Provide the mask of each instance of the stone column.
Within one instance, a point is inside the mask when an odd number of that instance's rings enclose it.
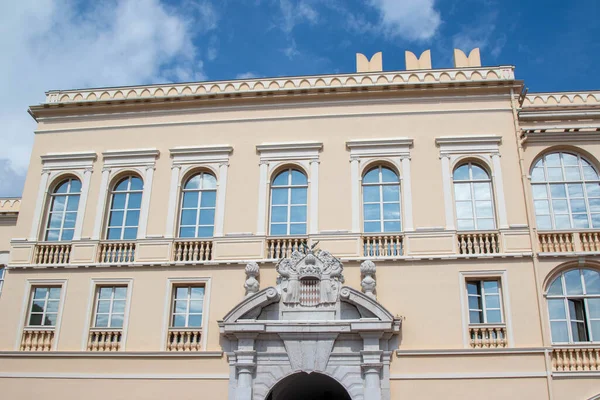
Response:
[[[34,241],[38,240],[39,231],[41,222],[43,208],[48,186],[50,171],[46,170],[43,170],[41,176],[36,203],[30,234],[29,241]]]
[[[109,198],[109,194],[107,193],[109,180],[111,169],[106,167],[102,169],[102,177],[99,191],[99,195],[97,205],[96,215],[92,237],[93,240],[99,240],[102,227],[105,210],[106,199]]]
[[[382,332],[365,332],[360,334],[363,339],[363,351],[361,351],[362,361],[361,367],[364,375],[364,400],[382,400],[381,379],[381,372],[383,367],[382,356],[383,352],[380,348],[379,344],[379,340],[382,336]]]
[[[252,400],[253,388],[253,376],[256,366],[256,352],[254,349],[256,334],[252,333],[242,334],[237,335],[238,339],[238,350],[235,351],[236,359],[237,384],[235,400]]]
[[[138,228],[137,239],[144,239],[146,236],[147,225],[149,213],[149,209],[151,196],[153,177],[154,171],[154,165],[149,165],[145,167],[144,185],[143,188],[139,223]]]
[[[73,240],[80,240],[82,235],[82,231],[84,219],[86,211],[86,207],[89,190],[90,185],[91,175],[93,171],[92,168],[86,168],[83,174],[84,175],[81,192],[80,202],[78,206],[78,210],[74,233]]]
[[[181,165],[173,165],[171,168],[171,178],[169,194],[169,201],[168,205],[166,225],[165,230],[165,238],[173,238],[175,233],[174,229],[176,221],[175,220],[177,212],[177,200],[179,192],[180,186],[180,179]]]

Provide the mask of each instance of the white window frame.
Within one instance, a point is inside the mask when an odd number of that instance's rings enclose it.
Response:
[[[435,143],[439,146],[441,163],[446,225],[446,230],[456,231],[456,221],[453,188],[453,175],[454,167],[459,165],[465,159],[478,159],[487,166],[487,170],[491,173],[492,187],[492,196],[495,200],[495,209],[497,214],[496,229],[509,229],[507,214],[499,147],[502,142],[502,137],[498,135],[470,135],[468,136],[447,136],[435,138]]]
[[[214,229],[213,237],[223,237],[223,232],[229,160],[234,147],[228,145],[211,145],[207,146],[181,147],[170,148],[170,154],[172,158],[171,177],[165,232],[165,238],[171,238],[178,237],[180,209],[182,188],[185,183],[182,179],[191,177],[190,173],[194,170],[206,170],[211,172],[217,180],[217,186]]]
[[[90,184],[91,176],[97,156],[95,152],[89,151],[88,152],[66,153],[51,153],[41,156],[42,166],[41,175],[29,238],[30,241],[36,241],[40,238],[45,238],[45,226],[46,218],[42,216],[43,212],[48,208],[48,202],[51,188],[54,188],[55,184],[62,180],[62,175],[73,175],[79,179],[82,185],[79,202],[73,240],[80,240],[83,224]]]
[[[124,317],[120,344],[120,351],[125,351],[126,349],[129,321],[134,279],[132,278],[91,278],[90,281],[89,294],[87,308],[86,323],[83,329],[81,347],[82,351],[87,351],[87,347],[89,336],[91,329],[95,329],[96,299],[99,287],[114,286],[123,286],[127,287],[127,292]],[[119,329],[117,328],[97,328],[100,329]]]
[[[305,172],[301,169],[291,166],[275,172],[272,177],[270,185],[269,202],[269,223],[268,230],[270,236],[279,236],[272,233],[272,229],[273,221],[272,222],[273,207],[282,206],[287,206],[287,214],[285,224],[286,226],[286,232],[284,236],[304,235],[308,234],[308,192],[309,188],[308,181],[308,177]],[[292,206],[305,206],[307,213],[304,223],[306,226],[306,232],[302,234],[291,234],[291,224],[292,226],[291,216]],[[295,188],[299,189],[304,188],[307,192],[307,198],[306,203],[302,204],[296,203],[292,203],[292,189]],[[285,189],[287,193],[287,204],[281,205],[273,204],[273,189]],[[292,171],[295,170],[299,172],[306,177],[307,183],[302,185],[294,185],[292,182]],[[274,181],[278,176],[285,172],[289,172],[288,181],[285,185],[274,186]],[[283,225],[284,223],[280,222],[275,222],[276,225]],[[293,222],[300,225],[303,222]]]
[[[480,219],[477,214],[476,202],[474,186],[475,183],[488,183],[490,191],[490,198],[492,210],[493,227],[485,230],[495,230],[497,226],[497,220],[493,182],[490,173],[487,169],[487,165],[483,166],[478,162],[470,160],[465,160],[467,161],[457,163],[453,169],[453,177],[456,170],[464,166],[467,166],[469,171],[469,180],[460,180],[456,181],[452,178],[453,184],[453,191],[454,205],[456,214],[457,230],[464,231],[458,228],[458,220],[459,222],[457,207],[458,209],[458,202],[465,202],[465,200],[456,200],[456,184],[468,184],[471,198],[470,201],[472,208],[472,213],[471,218],[474,223],[474,229],[464,230],[465,231],[472,231],[483,230],[478,227],[478,219]],[[476,166],[482,169],[486,174],[488,178],[484,180],[479,180],[473,179],[472,170],[472,166]],[[483,219],[491,219],[489,218],[480,218]]]
[[[65,300],[68,280],[66,279],[28,279],[25,283],[23,300],[19,324],[17,327],[17,333],[14,348],[17,352],[19,350],[23,333],[28,326],[30,311],[31,301],[33,294],[33,288],[40,287],[60,287],[61,291],[58,309],[56,324],[52,327],[46,327],[46,329],[53,330],[54,334],[53,344],[50,350],[55,351],[57,347],[59,340],[61,328],[61,324]]]
[[[201,329],[204,325],[204,301],[206,290],[204,284],[184,283],[178,283],[173,286],[172,292],[169,323],[169,329],[188,329],[197,328]],[[203,297],[202,299],[203,303],[202,310],[200,314],[202,323],[199,327],[191,327],[189,324],[190,313],[191,291],[192,288],[199,288],[202,287],[204,291]],[[182,299],[176,299],[177,289],[184,288],[188,289],[185,301],[187,306],[186,311],[183,315],[185,315],[185,326],[179,327],[174,326],[173,321],[176,315],[182,315],[182,313],[175,313],[175,301],[182,301]]]
[[[394,233],[401,233],[403,228],[402,211],[402,191],[401,180],[399,174],[391,168],[383,164],[375,164],[366,168],[362,175],[361,184],[361,195],[362,205],[361,209],[362,213],[362,232],[369,235],[374,235]],[[385,222],[390,221],[394,222],[397,220],[384,220],[384,204],[397,203],[395,202],[384,201],[383,190],[385,186],[397,186],[399,190],[398,204],[400,209],[400,215],[398,220],[400,227],[400,231],[385,231]],[[376,220],[365,220],[365,205],[375,204],[379,206],[380,212],[379,218]],[[364,191],[365,187],[377,187],[379,190],[379,201],[365,203],[364,196]],[[392,171],[398,178],[398,182],[383,182],[382,177],[382,168],[386,168]],[[378,182],[372,183],[364,183],[364,176],[369,173],[376,168],[378,172]],[[380,228],[380,232],[366,232],[364,227],[366,222],[379,222]]]
[[[499,279],[491,278],[485,279],[467,279],[465,284],[467,288],[467,304],[469,315],[469,325],[494,324],[504,324],[505,316],[504,318],[502,285]],[[483,283],[486,282],[498,282],[498,294],[485,294],[485,287]],[[470,297],[477,297],[481,298],[481,303],[482,309],[471,309],[468,301]],[[499,322],[488,322],[488,311],[500,311],[501,321]],[[489,296],[497,296],[499,299],[499,308],[494,308],[488,307],[486,297]],[[470,312],[472,311],[480,312],[483,317],[483,322],[470,322]],[[468,292],[468,283],[477,283],[481,294],[479,295],[473,295]]]
[[[6,270],[6,269],[5,265],[0,265],[0,298],[1,296],[5,278]]]
[[[126,174],[114,180],[108,195],[107,209],[104,226],[103,240],[134,240],[136,239],[123,239],[126,228],[132,228],[132,226],[126,226],[126,218],[130,211],[139,211],[139,215],[137,223],[135,227],[139,232],[141,222],[142,214],[141,208],[143,203],[144,190],[145,184],[144,179],[136,174]],[[110,219],[113,211],[117,212],[122,211],[123,213],[123,219],[120,226],[115,227],[122,230],[119,239],[109,239],[108,236]],[[130,195],[135,193],[141,193],[142,197],[142,202],[140,205],[140,209],[133,209],[129,208],[129,203]],[[112,209],[113,199],[116,194],[125,194],[126,197],[125,202],[124,209]],[[136,178],[142,180],[142,190],[131,190],[131,178]],[[116,191],[116,186],[124,180],[128,180],[128,185],[127,190],[121,191]]]
[[[558,345],[567,344],[593,344],[600,343],[600,337],[595,340],[581,341],[574,341],[571,323],[572,321],[585,323],[585,327],[588,338],[593,338],[593,333],[591,330],[591,319],[588,310],[589,308],[587,299],[592,298],[600,298],[600,294],[587,294],[575,295],[567,294],[566,287],[566,282],[564,278],[562,278],[564,274],[573,270],[579,271],[582,288],[586,288],[582,271],[586,269],[597,271],[595,269],[583,266],[584,267],[571,268],[563,271],[554,278],[549,284],[545,294],[549,328],[551,342]],[[569,342],[554,342],[552,337],[551,322],[554,321],[564,321],[567,325],[567,330],[569,338]],[[570,310],[568,303],[569,299],[583,300],[585,316],[586,320],[571,319]],[[550,316],[549,300],[557,300],[559,299],[563,300],[563,305],[566,319],[551,319]],[[547,292],[556,279],[561,279],[561,283],[563,294],[561,295],[551,295]]]
[[[163,328],[162,333],[162,342],[161,347],[162,351],[166,351],[167,347],[167,342],[168,332],[171,327],[171,320],[172,314],[171,309],[173,304],[174,294],[174,288],[178,286],[194,286],[192,285],[204,286],[204,299],[202,317],[202,326],[200,329],[202,333],[202,338],[201,351],[208,351],[207,348],[208,336],[210,325],[209,320],[211,285],[211,278],[207,277],[188,277],[186,278],[168,278],[166,283],[164,303]]]
[[[100,240],[101,233],[104,232],[105,224],[103,223],[109,211],[111,196],[109,189],[109,184],[115,184],[117,179],[130,173],[136,174],[143,180],[143,191],[137,236],[137,240],[146,238],[146,233],[155,164],[160,152],[155,149],[135,149],[131,150],[112,150],[103,152],[103,162],[102,175],[95,218],[94,228],[91,240]]]
[[[480,281],[489,280],[495,280],[499,281],[499,290],[501,294],[501,303],[503,323],[506,327],[507,343],[507,347],[513,347],[514,341],[512,329],[512,323],[511,304],[508,279],[508,271],[504,270],[482,270],[478,271],[460,271],[458,275],[459,280],[458,284],[460,291],[460,299],[462,326],[463,344],[464,348],[471,348],[470,344],[469,325],[470,327],[469,309],[466,282],[480,280]],[[481,324],[471,324],[476,326]]]
[[[76,196],[79,198],[78,202],[81,201],[81,192],[70,192],[71,188],[71,181],[78,181],[81,185],[81,182],[78,177],[72,176],[65,176],[57,180],[51,187],[48,194],[48,202],[45,215],[44,228],[41,236],[43,241],[48,241],[48,230],[56,230],[56,228],[50,229],[50,222],[53,214],[57,213],[53,208],[56,198],[62,197],[66,199],[65,204],[65,208],[62,212],[61,225],[59,229],[59,240],[51,242],[58,243],[71,240],[62,240],[62,236],[65,229],[64,225],[67,213],[73,213],[73,211],[67,211],[69,199]],[[65,193],[57,193],[56,190],[59,186],[68,181],[68,188],[69,192]],[[78,216],[79,202],[77,208],[74,212],[77,220]],[[76,220],[73,229],[73,238],[75,234]]]
[[[352,233],[363,233],[363,222],[362,179],[365,173],[373,167],[379,164],[389,164],[395,167],[396,172],[399,176],[401,192],[400,204],[401,212],[401,232],[414,232],[411,180],[410,148],[413,144],[413,139],[401,137],[402,138],[350,140],[346,142],[346,146],[350,151],[352,214]]]
[[[193,239],[212,239],[215,235],[216,206],[218,187],[218,182],[216,176],[210,171],[200,170],[192,173],[183,180],[182,181],[180,192],[179,209],[177,229],[177,238],[182,238],[181,233],[181,227],[194,228],[194,236],[183,238],[188,240]],[[202,184],[206,175],[212,176],[215,180],[216,184],[215,188],[205,188],[201,187],[196,189],[186,189],[185,186],[190,180],[200,175]],[[197,213],[194,225],[182,225],[182,218],[184,210],[196,210]],[[191,208],[184,208],[184,198],[186,193],[191,193],[194,192],[198,193],[198,200],[195,206]],[[203,210],[213,210],[215,214],[214,216],[212,225],[202,225],[200,223],[201,215]],[[215,207],[202,207],[202,198],[206,192],[215,192]],[[211,227],[213,228],[213,234],[210,236],[199,236],[198,233],[201,227]]]
[[[266,143],[255,146],[260,158],[259,171],[258,213],[256,235],[265,236],[268,232],[267,225],[270,221],[270,206],[270,187],[275,171],[279,171],[284,166],[290,166],[299,165],[301,171],[305,172],[308,182],[307,234],[315,234],[319,232],[318,222],[319,178],[319,154],[323,147],[322,142],[290,142],[286,143]]]

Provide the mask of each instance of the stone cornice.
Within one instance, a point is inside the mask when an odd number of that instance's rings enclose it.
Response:
[[[219,97],[236,97],[243,94],[256,95],[279,92],[283,94],[304,93],[311,91],[337,90],[342,91],[365,90],[388,87],[392,85],[403,86],[460,85],[485,83],[488,87],[491,82],[509,82],[515,79],[513,66],[498,66],[492,67],[461,68],[408,71],[394,71],[371,73],[359,73],[256,79],[153,85],[52,91],[46,92],[45,107],[62,104],[84,103],[88,104],[114,102],[133,102],[182,98]]]
[[[541,107],[546,108],[551,107],[555,108],[567,106],[600,106],[600,91],[583,91],[581,92],[561,92],[535,93],[527,94],[524,99],[522,107],[525,108],[534,108]]]

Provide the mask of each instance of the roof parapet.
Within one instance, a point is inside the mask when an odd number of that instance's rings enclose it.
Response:
[[[382,52],[378,52],[373,55],[369,61],[364,54],[360,53],[356,53],[356,66],[357,72],[379,72],[383,71],[382,56]]]
[[[432,69],[431,54],[431,50],[425,50],[418,59],[415,54],[410,51],[405,51],[405,56],[406,70],[415,70],[428,69]]]
[[[470,51],[468,58],[462,50],[458,49],[454,49],[454,64],[456,68],[481,67],[481,63],[480,50],[479,48],[475,48]]]

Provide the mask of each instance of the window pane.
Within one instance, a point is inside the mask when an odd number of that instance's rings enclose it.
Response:
[[[67,206],[67,210],[70,211],[77,211],[79,203],[79,197],[78,195],[72,196],[74,195],[70,195],[68,201]]]
[[[567,201],[565,200],[553,200],[552,202],[553,208],[555,213],[565,214],[568,213],[568,208]]]
[[[567,185],[569,196],[572,197],[583,197],[583,185],[581,184],[569,184]]]
[[[473,230],[475,229],[474,220],[470,219],[464,219],[462,220],[458,220],[457,223],[457,228],[460,230]]]
[[[118,314],[116,315],[112,315],[111,320],[111,325],[109,325],[113,328],[121,328],[123,327],[123,323],[124,317],[123,315]]]
[[[183,197],[183,207],[186,208],[196,208],[198,205],[198,196],[199,196],[198,192],[184,192]]]
[[[65,214],[65,219],[63,224],[63,228],[68,228],[66,229],[73,228],[74,228],[76,220],[76,212],[68,212],[66,213]]]
[[[600,298],[590,298],[586,300],[588,301],[587,302],[589,318],[598,319],[600,319]]]
[[[65,208],[66,197],[64,196],[55,196],[53,202],[52,211],[63,211]]]
[[[289,170],[286,170],[277,175],[273,182],[273,185],[281,186],[284,185],[288,185],[289,180]]]
[[[273,222],[286,222],[287,220],[287,213],[288,207],[286,206],[274,206],[272,207],[271,220]]]
[[[185,327],[185,316],[183,315],[175,315],[173,318],[173,327]]]
[[[307,213],[306,206],[292,206],[291,209],[291,222],[306,222],[307,218]]]
[[[587,208],[584,200],[580,199],[577,199],[573,200],[573,198],[570,202],[572,212],[575,213],[583,213],[587,212]]]
[[[478,180],[482,180],[489,179],[489,177],[486,171],[482,168],[476,165],[472,165],[472,171],[473,179]]]
[[[190,178],[186,183],[184,187],[186,189],[200,189],[201,185],[201,173]]]
[[[130,190],[134,191],[135,190],[139,191],[143,190],[143,183],[141,179],[137,177],[131,177],[131,181]]]
[[[600,184],[596,183],[592,183],[594,184],[586,184],[586,189],[588,196],[593,197],[600,197]]]
[[[290,234],[293,235],[302,235],[306,234],[306,224],[291,224],[290,229]]]
[[[122,193],[117,193],[113,195],[113,199],[111,208],[114,209],[123,209],[125,208],[126,198],[126,194]]]
[[[381,168],[382,176],[382,181],[385,182],[399,182],[399,178],[398,178],[397,174],[390,169],[388,168],[383,167]]]
[[[188,326],[191,327],[201,327],[202,323],[202,315],[190,315],[189,318],[189,322]]]
[[[59,302],[58,300],[51,300],[47,302],[46,311],[49,312],[58,312],[58,308]]]
[[[583,173],[586,180],[598,180],[598,176],[594,169],[592,167],[588,166],[584,166],[583,169]]]
[[[197,214],[197,210],[195,209],[186,209],[182,211],[181,220],[181,225],[196,225]]]
[[[490,184],[488,183],[474,183],[473,185],[474,189],[475,199],[480,200],[490,200],[491,198],[491,193]]]
[[[191,290],[191,298],[194,299],[203,299],[204,297],[204,287],[192,287]]]
[[[214,228],[213,226],[209,226],[205,227],[200,227],[198,230],[198,237],[202,237],[203,238],[208,237],[212,237]]]
[[[400,196],[400,190],[399,186],[393,185],[387,185],[383,186],[383,201],[399,202]]]
[[[532,190],[534,199],[546,199],[547,197],[547,192],[546,185],[532,185]]]
[[[600,320],[590,321],[591,334],[592,334],[591,340],[594,341],[600,341]]]
[[[589,226],[589,222],[587,214],[575,214],[573,215],[573,219],[574,227],[577,228],[588,228]]]
[[[569,309],[569,315],[571,320],[576,320],[580,321],[585,319],[584,307],[583,300],[579,299],[567,299],[567,301]]]
[[[125,312],[125,300],[115,300],[113,303],[113,309],[112,311],[113,313],[122,314]]]
[[[32,326],[37,326],[41,325],[42,321],[42,314],[33,314],[30,316],[29,325]]]
[[[547,230],[552,229],[551,220],[549,216],[536,216],[536,224],[538,229],[541,230]]]
[[[550,286],[548,290],[548,295],[563,295],[563,290],[561,281],[561,277],[560,276],[554,280]]]
[[[600,210],[600,199],[596,198],[591,198],[593,199],[589,199],[590,211],[595,212],[599,212]]]
[[[478,218],[485,217],[489,217],[487,218],[493,217],[492,204],[490,201],[477,201],[476,204],[476,214]]]
[[[187,311],[187,300],[178,300],[180,301],[175,301],[175,308],[174,306],[175,313],[186,313]]]
[[[215,207],[216,201],[216,191],[204,191],[203,193],[202,191],[201,202],[201,207]]]
[[[551,320],[560,319],[566,319],[566,312],[563,299],[548,299],[549,316]]]
[[[484,219],[478,218],[477,221],[477,229],[482,230],[490,230],[495,228],[494,220],[492,219]]]
[[[569,339],[567,323],[566,321],[554,321],[550,323],[551,329],[552,341],[555,343],[562,343],[569,342]]]
[[[469,180],[469,173],[468,164],[465,164],[455,169],[453,176],[454,181],[461,180]]]
[[[483,319],[482,312],[474,311],[470,311],[469,314],[469,319],[470,323],[474,324],[477,323],[483,323]]]
[[[588,341],[587,331],[583,322],[573,322],[572,320],[571,324],[571,328],[573,336],[573,341],[576,342],[583,342]]]
[[[551,181],[562,181],[563,179],[562,169],[560,168],[547,168],[548,180]]]
[[[192,313],[201,313],[202,311],[203,304],[203,300],[193,300],[191,301],[190,302],[190,308],[189,312]]]
[[[292,185],[307,185],[307,177],[301,172],[296,170],[292,170]]]
[[[51,299],[60,299],[60,295],[61,289],[60,287],[55,287],[47,289],[44,288],[43,290],[45,295],[46,290],[49,290],[49,294],[48,298]]]
[[[364,217],[363,215],[364,220],[380,220],[380,205],[378,204],[365,204],[364,207]]]
[[[124,213],[123,211],[111,211],[110,214],[109,222],[109,226],[122,226]]]
[[[399,232],[401,231],[400,222],[384,222],[384,231],[387,232]]]
[[[457,183],[459,184],[454,184],[455,198],[455,200],[471,200],[470,184],[466,183]]]
[[[392,203],[390,204],[384,204],[383,207],[384,219],[387,220],[399,220],[400,218],[400,207],[398,203]]]
[[[97,313],[108,313],[110,310],[110,301],[108,300],[99,300],[98,302],[97,309]]]
[[[480,287],[478,282],[468,282],[467,284],[467,288],[468,294],[480,294]]]
[[[502,322],[502,318],[501,313],[499,310],[488,310],[487,313],[487,323],[500,323]]]
[[[486,303],[486,307],[489,308],[495,309],[496,308],[500,308],[500,299],[498,295],[486,295],[485,297]]]
[[[177,288],[176,289],[176,298],[179,299],[187,299],[188,289],[187,287],[179,287]]]
[[[59,235],[60,231],[58,230],[48,230],[46,240],[49,241],[58,241],[59,239]]]
[[[45,301],[43,300],[34,300],[32,304],[32,308],[31,311],[34,312],[43,312],[45,308]]]
[[[536,214],[541,215],[548,215],[550,214],[549,203],[547,200],[535,200],[534,203]]]
[[[495,281],[483,281],[484,290],[486,294],[498,294],[499,292],[499,282],[494,280]]]
[[[55,228],[59,229],[61,227],[63,215],[65,214],[61,213],[52,213],[50,218],[49,227],[51,228]]]
[[[379,168],[375,168],[366,173],[363,179],[363,183],[378,183],[379,181]]]
[[[288,202],[288,189],[272,189],[272,204],[287,204]]]
[[[128,209],[140,209],[141,205],[142,193],[131,193],[129,196],[128,205]]]
[[[193,227],[182,227],[181,229],[180,227],[180,232],[179,237],[182,238],[191,238],[195,237],[195,228]]]
[[[287,226],[284,224],[271,224],[271,235],[286,235],[287,233]]]
[[[137,235],[137,228],[126,228],[125,230],[124,228],[123,239],[126,240],[131,240],[136,239]]]
[[[583,269],[583,273],[585,284],[587,294],[600,294],[600,274],[597,270]]]
[[[365,222],[364,225],[364,232],[367,233],[376,233],[381,232],[381,226],[379,222]]]
[[[579,270],[572,270],[564,273],[564,277],[566,286],[566,290],[568,295],[574,295],[583,294],[583,289],[581,283],[580,273]]]
[[[473,218],[473,214],[472,203],[470,202],[466,202],[462,201],[460,202],[456,202],[456,204],[457,218],[462,219],[469,218]]]
[[[96,320],[95,327],[108,327],[108,314],[99,314],[96,316]]]
[[[126,217],[125,226],[137,226],[138,224],[140,212],[138,211],[128,211]]]
[[[216,179],[213,175],[209,174],[204,174],[203,176],[203,180],[202,185],[203,189],[215,189],[217,185],[217,183]]]
[[[469,309],[476,310],[480,310],[482,309],[481,298],[482,297],[476,296],[468,296],[468,299]]]
[[[214,223],[215,214],[215,210],[213,209],[202,209],[200,213],[200,224],[203,225],[213,225]]]
[[[568,215],[556,215],[554,219],[556,229],[568,229],[571,227],[571,223]]]
[[[127,291],[127,287],[116,287],[115,290],[114,298],[117,299],[125,299],[126,297]]]
[[[566,153],[562,153],[563,164],[566,165],[573,165],[577,166],[578,164],[578,157],[574,155]]]
[[[121,230],[120,228],[111,228],[113,229],[108,229],[108,233],[107,238],[110,240],[120,240]]]
[[[364,186],[363,189],[363,201],[366,202],[379,202],[380,200],[380,187],[378,186]]]
[[[565,167],[565,170],[566,180],[580,180],[581,178],[579,167],[575,166],[576,167]]]
[[[544,172],[543,167],[537,167],[532,170],[531,178],[533,182],[540,182],[545,180]]]
[[[307,204],[307,189],[305,188],[293,188],[295,189],[291,189],[291,203],[294,204]]]

